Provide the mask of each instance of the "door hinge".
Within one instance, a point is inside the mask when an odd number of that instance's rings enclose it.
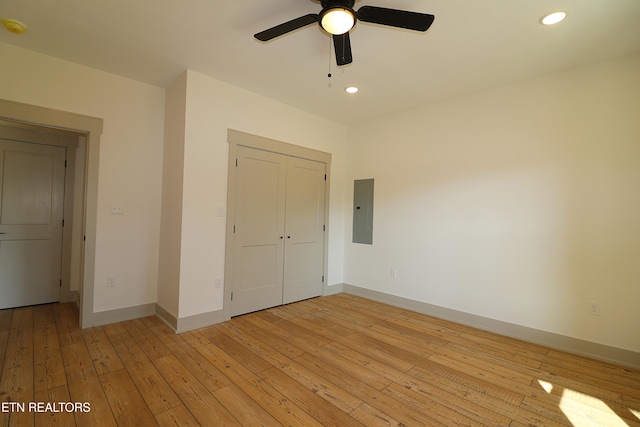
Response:
[[[323,231],[326,231],[326,225],[323,225]]]
[[[62,227],[64,227],[65,222],[63,218],[62,221]]]
[[[59,284],[60,287],[62,287],[62,279],[60,279]]]
[[[238,167],[238,159],[236,159],[235,162],[235,166]]]
[[[83,241],[86,241],[86,235],[83,236]]]
[[[324,177],[324,181],[327,181],[327,174],[325,174]]]
[[[233,295],[234,295],[232,291],[231,293],[231,300],[233,300]]]
[[[236,231],[236,227],[234,224],[233,228],[233,232],[235,235]]]
[[[322,282],[323,284],[325,280],[325,276],[323,274],[322,278]]]
[[[65,158],[64,165],[65,169],[67,166],[67,161]]]

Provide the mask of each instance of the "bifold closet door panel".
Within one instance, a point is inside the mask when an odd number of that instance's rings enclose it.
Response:
[[[321,295],[323,291],[325,215],[325,182],[326,164],[304,159],[289,157],[287,161],[287,168],[285,238],[283,303],[285,304]]]
[[[238,147],[238,164],[236,170],[235,223],[233,265],[233,288],[232,315],[238,315],[282,304],[283,285],[286,175],[286,156],[274,153],[242,147]]]

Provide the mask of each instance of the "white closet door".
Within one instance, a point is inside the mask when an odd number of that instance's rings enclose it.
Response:
[[[323,291],[325,207],[325,164],[318,162],[292,157],[288,157],[287,162],[286,221],[286,238],[285,242],[283,303],[285,304],[321,295]]]
[[[282,304],[283,274],[286,174],[286,156],[239,146],[237,153],[235,208],[235,224],[233,262],[233,279],[232,316],[238,315]]]
[[[4,140],[0,140],[0,309],[5,308],[60,301],[60,281],[64,187],[64,164],[66,148]]]

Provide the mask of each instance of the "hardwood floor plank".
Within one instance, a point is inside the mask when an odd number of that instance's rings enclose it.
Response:
[[[336,342],[346,347],[367,355],[373,359],[382,363],[385,363],[400,371],[406,372],[413,368],[416,364],[426,360],[405,349],[392,346],[388,344],[367,336],[362,335],[358,333],[353,334],[338,336],[336,338]]]
[[[271,426],[276,427],[282,425],[250,397],[234,384],[232,384],[222,389],[218,390],[213,394],[216,398],[229,412],[233,414],[241,425],[246,426],[263,426],[267,427]]]
[[[640,389],[634,385],[621,384],[610,379],[605,379],[582,372],[576,372],[571,369],[561,369],[558,367],[544,363],[541,369],[548,374],[548,378],[552,378],[551,382],[562,387],[577,391],[587,395],[594,395],[604,401],[616,404],[623,404],[627,405],[633,409],[640,411]]]
[[[363,425],[343,411],[336,411],[334,405],[297,381],[292,381],[291,378],[282,371],[276,368],[273,368],[269,370],[261,373],[261,377],[264,381],[289,399],[308,414],[319,422],[323,426],[334,426],[338,427],[347,426],[351,426],[355,427]]]
[[[144,426],[150,426],[155,424],[155,419],[149,408],[125,369],[118,370],[106,373],[100,376],[101,383],[115,419],[118,426],[129,426],[133,427]]]
[[[66,384],[66,379],[63,360],[59,344],[57,331],[54,323],[49,323],[45,325],[36,325],[34,333],[34,388],[36,392]]]
[[[292,379],[303,385],[316,394],[347,413],[351,411],[362,403],[360,400],[326,380],[326,379],[311,372],[287,356],[270,347],[262,341],[236,328],[221,325],[220,329],[262,358],[285,373]]]
[[[94,364],[86,344],[83,342],[78,342],[73,344],[62,346],[60,347],[63,359],[63,363],[65,367],[65,371],[68,375],[70,371],[83,369],[88,370],[95,370]]]
[[[349,335],[354,332],[352,329],[336,323],[322,322],[318,322],[318,317],[309,315],[305,315],[305,311],[300,310],[304,317],[293,318],[289,320],[297,326],[328,339],[333,340],[337,337]]]
[[[53,309],[58,333],[59,343],[61,347],[64,346],[83,342],[82,334],[78,326],[78,319],[77,310],[73,309],[72,304],[54,304]]]
[[[512,392],[489,382],[472,377],[433,363],[427,367],[416,367],[409,372],[410,375],[425,383],[431,384],[446,392],[479,404],[500,414],[499,408],[504,407],[515,407],[521,404],[524,398],[522,394]]]
[[[4,365],[4,361],[7,350],[9,337],[9,331],[4,331],[0,332],[0,382],[2,378],[2,369]]]
[[[473,426],[477,427],[490,426],[496,427],[509,425],[496,422],[488,422],[491,420],[485,417],[488,412],[486,411],[478,415],[483,422],[478,421],[473,418],[475,414],[471,411],[478,408],[463,409],[459,407],[444,406],[436,400],[430,399],[428,394],[419,393],[396,384],[392,384],[383,391],[391,397],[403,403],[412,408],[418,413],[425,417],[425,422],[429,425],[437,423],[448,426]],[[504,418],[507,423],[511,420]],[[428,412],[424,408],[429,408]]]
[[[90,404],[90,411],[77,413],[74,414],[77,426],[90,427],[96,426],[107,427],[117,426],[116,422],[98,376],[92,366],[83,369],[73,365],[71,369],[66,369],[68,387],[71,401],[76,402],[86,402]]]
[[[246,347],[222,333],[213,343],[222,350],[253,373],[258,374],[272,367],[273,365],[263,359]]]
[[[368,385],[349,370],[342,370],[333,366],[328,365],[325,361],[317,358],[312,355],[306,353],[295,359],[302,366],[320,376],[326,379],[336,386],[346,391],[375,410],[375,418],[383,420],[399,420],[400,425],[427,425],[415,415],[415,411],[411,408]],[[366,418],[357,418],[361,421]]]
[[[640,420],[628,413],[624,419],[606,405],[599,405],[594,402],[584,400],[580,398],[573,400],[569,393],[558,399],[558,403],[554,404],[534,399],[525,398],[521,407],[535,413],[543,415],[555,421],[566,423],[568,421],[572,425],[599,425],[607,427],[616,425],[628,427],[636,427],[640,426]]]
[[[218,327],[223,328],[235,328],[247,332],[258,340],[268,344],[268,346],[285,355],[292,358],[301,355],[304,351],[299,348],[288,341],[282,339],[266,330],[260,328],[256,329],[252,327],[250,322],[246,322],[241,318],[235,318],[230,321]]]
[[[366,426],[376,426],[399,427],[406,427],[406,424],[403,423],[390,417],[386,414],[373,407],[372,407],[365,403],[364,403],[349,414]]]
[[[259,328],[262,328],[278,322],[282,320],[281,318],[271,313],[267,310],[250,313],[240,317]]]
[[[155,367],[153,362],[149,360],[134,338],[125,331],[124,333],[110,335],[109,339],[127,371],[153,414],[157,414],[180,404],[180,400],[178,397]]]
[[[123,323],[126,329],[133,338],[149,360],[153,361],[154,360],[172,354],[159,339],[144,323],[141,319],[135,319]]]
[[[532,427],[577,426],[640,427],[640,371],[555,350],[346,294],[307,300],[240,316],[223,323],[178,334],[156,316],[82,330],[78,326],[78,312],[76,304],[56,304],[0,311],[0,405],[61,402],[86,402],[91,412],[13,411],[0,410],[0,427],[40,425],[85,426],[145,425],[174,426],[210,425],[279,426],[364,425],[369,426],[491,426]]]
[[[34,320],[32,307],[13,309],[8,342],[0,382],[0,402],[14,402],[18,404],[26,405],[34,400],[34,366],[33,362],[34,348]],[[32,425],[34,421],[34,414],[28,411],[20,410],[13,410],[8,413],[2,414],[8,425]]]
[[[203,384],[208,391],[213,392],[233,384],[221,371],[214,366],[200,353],[194,348],[183,343],[172,348],[172,355],[178,358],[183,365],[199,382]]]
[[[588,376],[592,376],[596,378],[611,380],[617,383],[640,390],[640,371],[639,371],[605,362],[599,361],[557,350],[550,349],[545,363],[560,368],[582,373]]]
[[[202,328],[203,329],[189,331],[179,334],[187,344],[191,347],[197,347],[210,344],[213,340],[214,336],[218,337],[219,331],[213,326]]]
[[[71,426],[75,425],[75,418],[74,416],[75,410],[68,411],[66,406],[62,411],[60,407],[54,407],[52,411],[46,411],[46,403],[57,402],[70,402],[70,398],[67,384],[35,392],[35,402],[45,404],[45,412],[38,412],[34,414],[34,426]]]
[[[512,380],[509,374],[495,373],[490,366],[486,366],[478,367],[459,360],[453,359],[437,354],[430,357],[429,360],[452,369],[466,374],[477,379],[481,379],[506,389],[526,396],[537,392],[529,384],[525,384],[519,381]]]
[[[540,370],[527,369],[525,370],[508,363],[503,363],[499,358],[487,358],[481,353],[470,351],[450,346],[447,346],[439,351],[436,355],[430,357],[431,361],[439,357],[443,357],[473,366],[483,371],[487,375],[494,375],[501,378],[506,381],[528,385],[540,374]]]
[[[184,405],[180,405],[156,415],[156,421],[159,427],[200,427],[201,425],[193,416]]]
[[[167,380],[175,392],[179,395],[182,402],[188,408],[190,412],[201,425],[208,426],[223,426],[240,425],[236,419],[181,363],[175,356],[169,355],[156,361],[159,370]]]
[[[0,332],[3,332],[8,331],[11,329],[11,325],[13,316],[13,309],[6,309],[4,310],[0,310]]]
[[[214,343],[197,349],[211,362],[238,386],[241,390],[255,401],[272,416],[284,425],[312,425],[321,426],[316,420],[297,406],[287,398],[267,384],[260,378],[244,367],[219,348]]]
[[[123,369],[123,365],[117,353],[105,333],[103,328],[99,327],[94,327],[82,331],[86,346],[88,350],[97,373],[101,375]]]
[[[283,339],[289,338],[288,340],[299,347],[305,352],[312,355],[337,369],[350,372],[351,373],[373,388],[380,390],[389,385],[391,381],[378,373],[354,361],[334,353],[329,349],[317,346],[306,339],[301,339],[296,336],[289,335],[286,329],[281,328],[280,325],[273,325],[268,328],[270,333],[271,332]]]

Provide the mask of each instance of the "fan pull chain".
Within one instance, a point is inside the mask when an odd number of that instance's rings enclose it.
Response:
[[[328,62],[329,68],[328,66],[329,70],[327,77],[330,78],[332,77],[331,70],[331,59],[332,37],[329,37],[329,64]]]

